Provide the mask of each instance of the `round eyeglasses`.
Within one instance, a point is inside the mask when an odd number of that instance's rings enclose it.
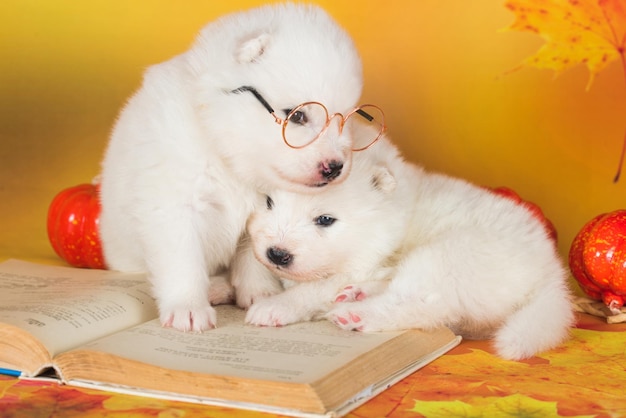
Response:
[[[339,117],[338,129],[340,133],[346,130],[351,133],[352,141],[352,151],[361,151],[367,149],[377,141],[386,129],[383,112],[379,107],[369,104],[361,105],[351,111],[345,116],[339,113],[330,114],[325,106],[318,102],[305,102],[292,109],[285,110],[286,118],[282,119],[277,116],[273,109],[261,95],[253,87],[243,86],[231,92],[237,93],[246,91],[250,92],[255,96],[274,118],[276,123],[282,125],[282,134],[285,144],[294,149],[298,149],[308,146],[324,134],[335,117]]]

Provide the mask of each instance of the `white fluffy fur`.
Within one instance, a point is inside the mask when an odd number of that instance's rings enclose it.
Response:
[[[402,159],[393,145],[384,138],[368,150],[354,155],[352,172],[345,182],[314,196],[285,192],[273,192],[271,208],[259,208],[247,225],[252,240],[244,242],[236,257],[232,272],[239,305],[248,308],[247,321],[253,324],[271,326],[324,317],[333,321],[341,328],[365,331],[435,327],[444,324],[468,338],[495,338],[496,353],[507,359],[522,359],[555,346],[565,339],[573,319],[566,273],[554,245],[541,224],[529,211],[507,199],[461,180],[430,173]],[[267,253],[270,248],[279,249],[292,257],[290,264],[278,265],[269,259]],[[324,227],[315,222],[321,214],[337,218],[332,225]],[[289,287],[282,293],[274,277],[282,278]],[[270,269],[263,271],[256,259]]]
[[[347,112],[355,106],[361,92],[361,63],[351,40],[324,11],[314,6],[287,4],[260,8],[226,16],[206,26],[189,51],[147,70],[141,87],[124,108],[114,129],[102,165],[100,230],[106,262],[110,268],[125,271],[147,271],[152,281],[162,323],[183,330],[201,331],[215,326],[217,317],[208,300],[209,277],[219,272],[230,261],[246,221],[259,198],[258,192],[281,188],[307,193],[315,191],[328,182],[320,172],[332,161],[344,164],[338,183],[348,174],[351,164],[350,137],[330,128],[320,139],[304,149],[294,150],[283,144],[280,127],[250,92],[232,92],[242,86],[253,86],[274,108],[278,117],[285,118],[284,110],[312,100],[324,103],[330,112]]]

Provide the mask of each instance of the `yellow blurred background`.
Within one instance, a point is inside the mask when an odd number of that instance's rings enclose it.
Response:
[[[409,159],[424,166],[488,186],[510,186],[524,198],[539,204],[558,229],[560,253],[566,256],[573,237],[583,224],[598,214],[625,207],[626,177],[616,184],[612,183],[626,127],[626,89],[621,66],[616,62],[600,73],[589,91],[585,91],[588,75],[586,68],[576,68],[556,77],[550,71],[525,68],[510,72],[544,43],[535,34],[504,31],[515,19],[502,0],[467,1],[457,0],[376,1],[372,0],[314,0],[329,11],[353,37],[363,58],[365,84],[362,102],[378,103],[387,114],[390,135]],[[96,175],[111,127],[121,106],[139,85],[144,68],[186,50],[203,24],[225,13],[269,3],[255,0],[132,0],[3,0],[0,4],[0,259],[14,257],[60,263],[48,244],[45,227],[47,207],[54,195],[65,187],[90,181]]]

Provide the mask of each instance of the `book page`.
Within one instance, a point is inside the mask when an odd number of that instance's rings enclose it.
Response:
[[[92,340],[152,319],[158,316],[155,302],[150,293],[150,286],[144,275],[43,265],[14,260],[0,263],[0,322],[16,326],[28,332],[40,340],[49,351],[52,356]]]
[[[341,330],[328,321],[306,322],[278,328],[263,328],[244,324],[245,311],[233,306],[216,306],[218,317],[218,328],[202,333],[186,333],[161,327],[158,321],[152,321],[91,343],[81,348],[109,353],[126,358],[171,369],[200,373],[293,383],[310,383],[325,375],[359,354],[364,353],[400,334],[395,332],[365,334]]]

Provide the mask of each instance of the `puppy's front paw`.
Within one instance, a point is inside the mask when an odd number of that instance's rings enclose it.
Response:
[[[292,306],[289,304],[281,303],[273,297],[267,297],[269,298],[260,299],[250,306],[246,315],[245,321],[250,324],[260,326],[280,327],[288,324],[301,321],[305,319],[298,315],[296,307]]]
[[[363,320],[362,315],[356,312],[349,309],[345,309],[343,307],[339,308],[336,308],[330,311],[327,315],[326,318],[332,322],[340,328],[345,330],[360,331],[364,331],[364,324]]]
[[[339,292],[335,298],[335,303],[346,302],[352,302],[361,301],[374,295],[382,293],[388,286],[388,280],[372,280],[346,286]]]
[[[350,285],[343,288],[340,293],[339,292],[335,299],[335,302],[350,302],[359,301],[365,299],[366,295],[364,291],[359,287],[355,285]]]
[[[188,308],[179,308],[179,309],[163,311],[160,316],[161,324],[165,327],[171,327],[186,332],[190,331],[195,332],[200,332],[211,329],[216,328],[216,310],[208,304],[201,308],[190,309]]]

